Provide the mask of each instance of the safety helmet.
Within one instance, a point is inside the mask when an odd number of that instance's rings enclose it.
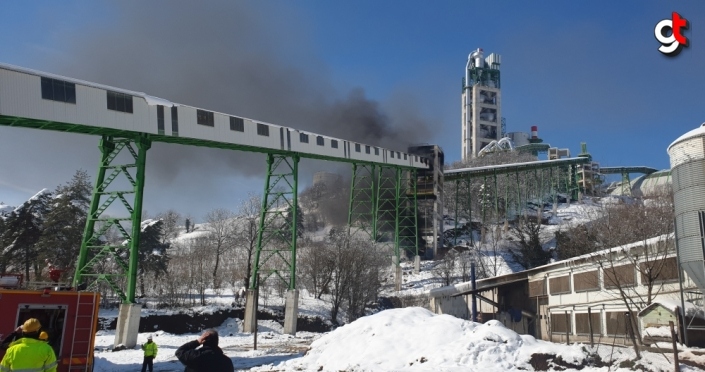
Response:
[[[35,318],[31,318],[27,320],[26,320],[24,324],[22,326],[22,332],[25,333],[31,333],[39,331],[41,327],[41,325],[39,321]]]

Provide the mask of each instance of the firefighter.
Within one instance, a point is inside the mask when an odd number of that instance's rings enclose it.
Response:
[[[35,318],[30,318],[21,326],[22,338],[11,343],[4,357],[0,363],[0,372],[24,371],[53,372],[57,372],[57,363],[55,354],[53,349],[48,343],[39,340],[41,325],[39,321]]]
[[[149,372],[153,372],[153,360],[156,358],[158,346],[154,343],[151,335],[149,335],[147,339],[147,343],[142,345],[142,349],[144,352],[144,358],[142,367],[141,372],[145,372],[148,366]]]

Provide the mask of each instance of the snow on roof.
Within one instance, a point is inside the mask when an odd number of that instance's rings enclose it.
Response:
[[[639,312],[638,316],[644,316],[650,310],[657,306],[661,306],[665,308],[671,312],[675,314],[678,308],[682,305],[680,300],[676,299],[660,299],[651,303],[651,304]],[[684,301],[685,308],[685,312],[686,316],[695,317],[702,319],[705,319],[705,312],[703,308],[697,306],[689,301]]]
[[[672,148],[671,147],[680,142],[694,137],[705,136],[705,122],[698,127],[684,134],[671,143],[667,148],[667,152],[668,151]]]

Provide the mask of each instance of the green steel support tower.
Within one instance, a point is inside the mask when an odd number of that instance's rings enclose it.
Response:
[[[415,169],[407,172],[400,168],[396,168],[396,214],[395,218],[396,222],[395,227],[395,252],[397,265],[400,261],[400,253],[402,249],[410,252],[417,256],[419,255],[418,249],[419,241],[418,243],[417,198],[417,178]]]
[[[118,294],[123,303],[135,303],[135,294],[143,194],[145,175],[146,152],[152,145],[148,135],[140,135],[134,138],[124,138],[116,139],[110,136],[103,136],[100,142],[101,160],[88,214],[73,284],[75,287],[87,280],[88,287],[93,287],[102,282],[107,283],[114,292]],[[118,199],[128,212],[128,217],[100,217],[117,199]],[[113,228],[117,230],[125,243],[110,243],[100,238]],[[99,263],[113,261],[120,270],[120,274],[111,274],[101,271]],[[127,150],[135,163],[121,164],[112,164],[122,150]],[[113,190],[109,187],[121,174],[131,188],[122,190]],[[134,195],[132,203],[128,202],[126,195]],[[125,291],[119,285],[125,280]],[[127,229],[122,223],[132,225]]]
[[[391,235],[397,232],[397,224],[398,204],[396,188],[397,186],[397,174],[396,169],[389,167],[382,167],[378,167],[376,198],[376,204],[374,212],[374,230],[373,234],[375,241],[392,249],[395,244],[395,236]]]
[[[374,208],[377,206],[375,200],[376,193],[374,180],[375,170],[375,166],[370,164],[357,163],[353,163],[352,168],[352,176],[350,194],[348,221],[348,232],[351,236],[360,231],[367,235],[370,241],[377,241],[377,237],[375,234],[377,231]]]
[[[270,276],[274,275],[286,283],[289,290],[296,290],[296,261],[298,206],[298,168],[299,156],[276,155],[269,153],[267,157],[267,171],[258,230],[257,243],[250,285],[250,289],[257,290],[260,284],[258,280],[265,280]]]

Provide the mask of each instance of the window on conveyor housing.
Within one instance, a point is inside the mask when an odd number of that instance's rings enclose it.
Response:
[[[51,78],[41,77],[41,86],[42,98],[44,99],[62,102],[75,104],[76,102],[75,84]]]

